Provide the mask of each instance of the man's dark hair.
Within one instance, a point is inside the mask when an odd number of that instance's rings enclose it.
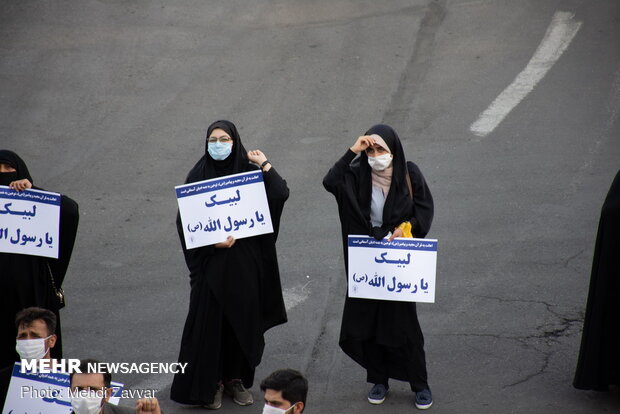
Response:
[[[99,361],[94,359],[80,359],[79,371],[82,373],[95,374],[99,374],[103,375],[104,385],[106,388],[110,388],[112,379],[111,373],[107,372],[104,368],[103,372],[91,372],[89,369],[89,364],[92,364],[98,367]],[[72,384],[72,380],[75,372],[70,372],[70,385]]]
[[[36,320],[43,320],[47,327],[48,335],[52,335],[56,333],[57,319],[55,314],[51,311],[47,309],[36,307],[31,307],[23,309],[16,314],[15,323],[18,330],[20,326],[29,326]]]
[[[272,373],[260,383],[260,389],[264,392],[268,389],[270,389],[281,392],[283,398],[293,404],[300,401],[306,404],[306,400],[308,389],[308,383],[301,373],[292,369],[281,369]]]

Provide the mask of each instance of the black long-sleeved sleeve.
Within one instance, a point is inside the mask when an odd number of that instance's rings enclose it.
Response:
[[[271,216],[274,233],[274,238],[277,239],[279,231],[280,220],[284,205],[289,196],[290,192],[286,182],[272,166],[268,171],[263,173],[263,177]]]
[[[357,155],[357,154],[349,149],[344,154],[327,173],[323,180],[323,184],[325,189],[332,194],[337,195],[338,189],[345,184],[345,175],[349,170],[349,165]]]
[[[434,214],[434,201],[431,192],[421,171],[417,165],[412,162],[408,162],[407,167],[412,181],[414,210],[413,214],[410,220],[412,224],[412,232],[415,237],[423,238],[430,230]]]

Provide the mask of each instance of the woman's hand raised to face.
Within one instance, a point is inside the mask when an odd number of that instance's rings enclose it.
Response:
[[[373,136],[360,136],[352,147],[350,147],[351,151],[356,153],[357,154],[358,154],[363,151],[364,151],[369,147],[375,144],[376,142]]]

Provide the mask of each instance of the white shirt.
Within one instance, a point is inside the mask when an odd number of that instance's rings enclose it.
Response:
[[[370,209],[370,216],[371,224],[376,227],[380,227],[382,225],[383,215],[383,210],[387,194],[384,194],[382,189],[378,187],[373,186],[372,189]]]

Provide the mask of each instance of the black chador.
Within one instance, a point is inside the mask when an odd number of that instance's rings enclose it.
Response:
[[[59,311],[64,305],[56,294],[56,290],[61,288],[71,258],[77,230],[79,218],[78,204],[67,196],[62,195],[60,209],[59,258],[55,259],[43,257],[11,253],[0,253],[0,366],[5,367],[12,364],[19,358],[15,349],[17,331],[15,325],[15,317],[17,312],[25,308],[33,306],[45,308],[55,312],[57,319],[57,343],[51,351],[51,358],[62,358],[62,338]],[[27,179],[34,184],[27,167],[23,160],[14,152],[7,150],[0,150],[0,163],[7,164],[14,168],[15,172],[0,173],[0,185],[9,185],[12,181]],[[33,189],[41,189],[33,185]]]
[[[602,207],[594,253],[591,276],[581,343],[576,372],[573,384],[578,389],[608,390],[609,385],[620,385],[620,170],[614,180]]]
[[[376,134],[383,138],[393,156],[391,183],[384,204],[381,226],[372,226],[371,219],[372,177],[367,155],[363,151],[356,159],[356,154],[349,149],[328,172],[323,181],[324,187],[336,197],[340,220],[345,264],[347,268],[347,235],[369,235],[381,240],[403,222],[410,221],[414,237],[424,237],[429,231],[433,216],[433,201],[430,191],[418,166],[412,162],[407,163],[401,143],[395,131],[387,125],[376,125],[364,135]],[[367,370],[367,382],[387,384],[389,378],[408,381],[415,392],[428,389],[423,335],[418,321],[415,303],[352,298],[347,295],[343,313],[339,344],[345,353]],[[407,174],[410,180],[408,185]]]
[[[289,194],[286,183],[272,166],[264,175],[264,183],[275,233],[239,239],[229,248],[216,248],[212,245],[193,249],[186,249],[179,216],[177,216],[177,226],[190,276],[191,287],[189,309],[182,337],[179,361],[188,363],[185,374],[175,374],[171,390],[171,399],[180,403],[206,405],[213,403],[216,390],[221,380],[241,379],[246,389],[253,385],[255,368],[260,363],[264,348],[264,332],[274,326],[286,322],[286,313],[283,300],[275,245],[282,211]],[[226,131],[233,140],[232,154],[220,161],[213,159],[205,148],[205,154],[189,173],[185,183],[190,183],[259,169],[249,162],[235,125],[227,121],[217,121],[208,128],[207,139],[216,128]]]

